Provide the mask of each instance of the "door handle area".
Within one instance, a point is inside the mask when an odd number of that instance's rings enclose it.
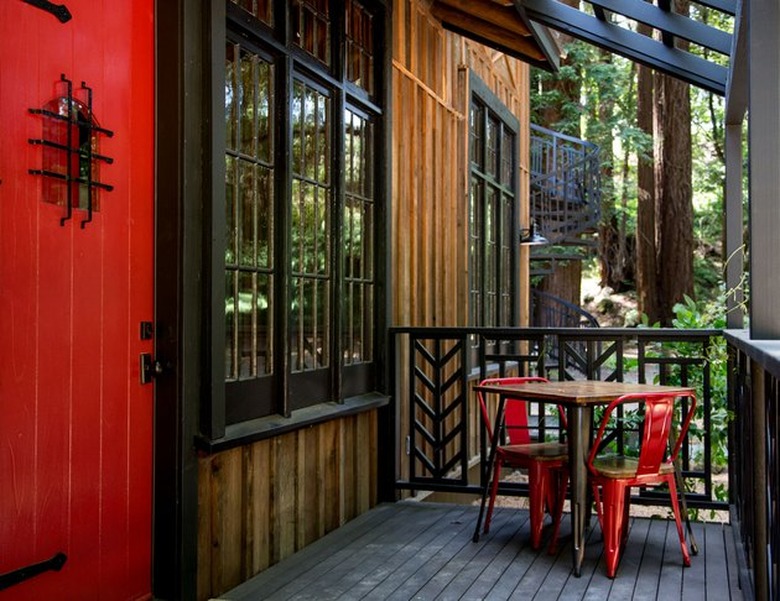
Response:
[[[151,383],[153,379],[165,373],[168,367],[158,360],[153,358],[151,353],[141,353],[140,358],[140,384],[146,384]]]

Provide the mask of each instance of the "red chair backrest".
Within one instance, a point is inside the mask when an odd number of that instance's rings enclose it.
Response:
[[[526,400],[509,397],[505,405],[504,418],[504,423],[508,438],[508,442],[512,444],[526,444],[531,442],[528,426],[528,413]],[[526,376],[528,377],[512,377],[492,378],[483,380],[479,385],[505,385],[522,384],[530,382],[549,382],[544,377]],[[493,439],[492,425],[487,406],[482,393],[478,391],[478,397],[483,422],[488,434],[488,438]]]
[[[605,430],[610,420],[610,415],[617,406],[626,403],[644,403],[644,412],[638,462],[637,477],[657,474],[663,461],[665,460],[667,445],[669,441],[676,397],[666,393],[644,394],[626,394],[612,402],[608,407],[604,415],[588,459],[588,466],[592,471],[592,463],[597,454]],[[683,395],[691,398],[691,404],[676,438],[669,461],[675,461],[689,427],[696,405],[695,394]]]

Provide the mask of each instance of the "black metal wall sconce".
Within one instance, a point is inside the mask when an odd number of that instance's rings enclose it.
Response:
[[[29,169],[29,173],[43,177],[45,182],[52,182],[48,190],[44,189],[44,201],[56,204],[65,204],[67,214],[59,220],[61,227],[73,217],[73,207],[86,210],[88,216],[80,222],[81,228],[92,221],[93,211],[98,210],[97,190],[113,191],[113,186],[99,181],[99,163],[113,164],[113,158],[99,154],[97,150],[97,134],[113,137],[113,132],[98,125],[92,112],[92,89],[82,82],[79,89],[86,98],[82,100],[74,97],[73,83],[62,74],[58,83],[65,84],[66,94],[56,98],[40,109],[30,108],[29,112],[43,117],[43,136],[39,139],[28,139],[29,144],[43,146],[43,164],[41,169]],[[63,181],[65,192],[63,201],[61,189]]]
[[[530,228],[520,230],[520,245],[533,246],[546,245],[550,244],[550,241],[538,231],[535,220],[532,220]]]

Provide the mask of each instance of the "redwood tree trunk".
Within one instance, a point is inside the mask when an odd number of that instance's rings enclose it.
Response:
[[[553,273],[545,276],[537,288],[542,291],[559,297],[577,306],[581,306],[581,288],[582,262],[578,260],[572,260],[564,262],[558,263]],[[536,325],[548,325],[546,324],[533,324]]]
[[[657,75],[655,80],[656,138],[656,227],[658,250],[657,280],[658,308],[659,317],[663,325],[671,325],[674,304],[683,300],[684,295],[693,296],[693,216],[692,193],[691,116],[689,90],[688,84],[664,75]],[[688,14],[688,0],[675,0],[676,12]]]
[[[638,201],[637,206],[636,255],[636,281],[639,312],[647,315],[652,324],[660,318],[658,307],[656,226],[655,217],[655,191],[654,154],[652,144],[644,155],[640,153],[638,161],[637,178]],[[637,125],[639,129],[652,138],[653,134],[653,71],[649,68],[638,64],[637,79]],[[651,32],[651,27],[639,23],[638,32],[648,36]]]
[[[684,295],[693,296],[693,215],[691,173],[692,166],[690,122],[690,105],[688,85],[667,76],[661,76],[665,108],[661,120],[665,134],[662,141],[661,150],[662,154],[657,164],[660,174],[659,198],[656,215],[659,246],[658,267],[659,311],[663,324],[670,325],[674,304],[683,300]]]

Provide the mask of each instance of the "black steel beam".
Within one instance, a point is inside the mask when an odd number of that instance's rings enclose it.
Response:
[[[725,32],[677,13],[665,11],[643,0],[587,0],[595,7],[611,11],[675,36],[726,55],[730,54],[732,42],[732,36]]]
[[[520,10],[524,10],[529,18],[534,21],[595,45],[719,95],[725,95],[725,86],[728,72],[726,68],[679,49],[669,47],[648,37],[602,21],[579,10],[562,4],[554,0],[515,0]]]
[[[672,0],[657,0],[658,8],[662,11],[668,14],[672,12]],[[662,31],[661,37],[663,44],[669,47],[674,47],[674,39],[673,35],[666,31]]]

